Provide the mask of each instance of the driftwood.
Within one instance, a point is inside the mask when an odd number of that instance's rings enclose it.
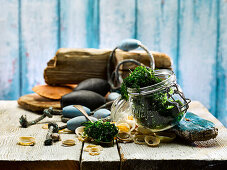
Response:
[[[62,84],[76,84],[86,79],[91,78],[101,78],[106,79],[107,75],[106,70],[107,72],[107,63],[111,50],[97,49],[78,49],[62,48],[57,51],[56,56],[47,63],[47,67],[44,71],[44,78],[46,83],[51,85]],[[144,51],[126,52],[117,50],[115,60],[115,66],[122,60],[131,58],[139,61],[145,65],[149,66],[150,61],[148,56]],[[156,68],[171,68],[172,64],[170,57],[163,53],[156,52],[152,52],[153,56],[154,56]],[[125,70],[132,69],[136,66],[131,64],[126,64],[121,67],[120,71],[121,70]]]

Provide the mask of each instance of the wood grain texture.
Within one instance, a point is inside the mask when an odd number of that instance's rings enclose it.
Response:
[[[34,94],[29,94],[22,96],[18,99],[18,103],[22,108],[30,111],[37,112],[42,114],[43,110],[47,108],[52,107],[55,109],[61,109],[60,102],[59,100],[52,100],[45,98],[33,93]]]
[[[60,3],[60,39],[61,43],[60,46],[66,48],[64,47],[73,48],[83,48],[87,47],[87,42],[86,38],[87,36],[87,32],[86,27],[87,29],[87,24],[86,20],[87,16],[88,0],[82,0],[84,1],[78,0],[61,0]]]
[[[129,144],[119,144],[122,162],[123,169],[131,169],[129,168],[138,169],[152,169],[150,168],[159,169],[165,169],[163,168],[172,169],[189,169],[207,167],[207,168],[212,166],[214,167],[222,165],[223,167],[227,167],[227,129],[215,118],[209,112],[201,103],[197,102],[191,102],[189,111],[190,111],[198,115],[215,123],[219,130],[217,138],[211,140],[200,142],[195,142],[191,144],[176,142],[165,144],[164,143],[159,146],[155,148],[151,148],[145,145],[137,145],[133,143]]]
[[[177,71],[177,63],[178,65],[177,56],[177,33],[178,29],[177,24],[178,20],[178,0],[165,1],[163,0],[137,0],[137,38],[151,50],[163,52],[170,56],[173,60],[173,65],[174,71]]]
[[[100,154],[101,155],[92,156],[87,152],[83,150],[82,154],[81,165],[81,169],[86,170],[98,170],[105,169],[112,170],[116,170],[120,168],[120,157],[118,151],[117,144],[115,143],[113,147],[104,147]],[[90,144],[86,143],[85,142],[83,149],[88,145]]]
[[[61,134],[62,140],[69,139],[76,139],[76,145],[71,147],[62,147],[60,141],[51,146],[42,146],[48,129],[42,129],[42,125],[50,121],[56,122],[61,126],[60,116],[54,116],[52,119],[46,118],[39,123],[28,128],[21,128],[19,125],[19,118],[22,114],[26,114],[29,121],[39,116],[18,107],[16,101],[0,101],[0,118],[1,122],[0,127],[1,131],[0,136],[0,164],[2,169],[12,168],[17,166],[21,169],[32,169],[36,168],[45,169],[61,169],[74,168],[78,169],[78,167],[85,169],[118,169],[120,164],[121,169],[158,169],[190,169],[223,168],[227,167],[227,129],[216,119],[209,112],[200,102],[191,102],[189,111],[198,114],[198,115],[215,123],[219,130],[219,134],[216,139],[202,142],[195,142],[191,144],[178,142],[167,144],[161,144],[158,148],[153,148],[143,145],[138,145],[131,143],[124,144],[122,143],[119,144],[120,150],[120,156],[115,145],[114,147],[104,149],[99,156],[91,156],[86,152],[81,152],[82,147],[82,143],[77,140],[75,134]],[[36,138],[36,142],[35,146],[21,146],[16,144],[20,136],[32,136]],[[81,156],[81,165],[79,161]]]
[[[57,49],[58,40],[57,36],[58,32],[58,16],[57,9],[58,5],[57,0],[52,0],[47,2],[46,0],[21,0],[21,25],[22,47],[21,51],[22,59],[22,94],[32,93],[31,89],[36,85],[44,83],[43,75],[43,71],[45,67],[48,60],[53,57]]]
[[[219,46],[217,60],[217,88],[216,86],[217,92],[217,103],[216,101],[217,106],[216,111],[216,115],[221,122],[225,125],[227,126],[227,67],[226,69],[227,63],[227,16],[227,1],[223,0],[221,0],[219,5],[220,10],[219,17],[219,31],[218,38]]]
[[[198,0],[196,1],[186,0],[184,1],[180,1],[180,16],[179,55],[179,77],[178,81],[180,84],[185,94],[185,96],[193,100],[199,100],[210,110],[212,114],[215,114],[216,94],[216,58],[217,36],[217,5],[216,1],[208,0],[209,1]]]
[[[0,69],[0,99],[13,99],[18,98],[19,94],[20,87],[19,76],[19,46],[18,41],[19,43],[19,39],[18,28],[19,30],[18,21],[18,11],[19,5],[17,0],[7,1],[1,0],[0,2],[1,4],[0,9],[1,13],[0,18]]]
[[[21,128],[19,122],[19,117],[22,115],[27,115],[27,120],[32,120],[40,116],[31,112],[18,108],[16,101],[0,101],[0,116],[1,122],[0,126],[1,130],[0,139],[0,160],[3,161],[60,161],[69,160],[73,161],[77,164],[73,166],[79,166],[80,154],[81,153],[82,143],[77,140],[75,134],[61,134],[62,140],[71,139],[76,140],[76,145],[71,147],[65,147],[61,146],[62,141],[54,143],[52,146],[44,146],[44,142],[47,133],[47,129],[42,129],[42,125],[50,121],[56,122],[59,125],[63,125],[60,119],[60,116],[55,116],[52,118],[46,118],[36,125],[31,126],[28,128]],[[17,145],[18,139],[22,136],[32,136],[36,138],[36,144],[33,146],[23,146]]]
[[[109,56],[112,51],[111,50],[86,48],[82,49],[74,48],[62,48],[57,51],[55,59],[54,57],[55,62],[49,61],[47,65],[48,65],[44,71],[44,79],[47,84],[73,84],[78,83],[89,78],[98,78],[107,79],[107,64]],[[141,62],[146,65],[150,65],[150,59],[146,53],[140,51],[127,53],[123,51],[117,50],[116,53],[116,60],[115,65],[124,59],[131,58],[135,59]],[[172,63],[171,62],[171,58],[164,53],[152,52],[154,55],[154,59],[156,64],[156,68],[170,68]],[[126,64],[122,69],[128,71],[129,68],[132,68]]]
[[[135,22],[135,0],[123,0],[125,1],[119,0],[110,1],[106,0],[101,0],[100,3],[100,44],[99,48],[108,48],[112,49],[116,47],[123,39],[130,38],[135,38],[135,26],[134,28]]]

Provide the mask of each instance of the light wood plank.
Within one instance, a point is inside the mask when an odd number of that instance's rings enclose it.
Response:
[[[84,1],[78,0],[61,0],[60,3],[60,15],[61,19],[60,21],[61,31],[60,35],[61,41],[61,47],[76,48],[83,48],[87,47],[87,40],[86,42],[87,31],[86,29],[87,25],[86,21],[87,11],[88,0],[82,0]]]
[[[1,5],[0,6],[1,15],[0,16],[0,30],[1,28],[0,35],[0,48],[1,46],[0,53],[0,88],[0,99],[14,99],[18,98],[20,86],[19,81],[19,46],[18,41],[19,43],[18,24],[18,1],[16,0],[8,1],[0,0]]]
[[[123,39],[130,38],[135,38],[135,26],[134,28],[135,20],[135,0],[123,0],[125,1],[119,0],[110,1],[108,0],[101,0],[100,3],[100,48],[108,48],[112,49],[116,47]]]
[[[162,168],[170,168],[174,169],[181,168],[185,169],[190,168],[196,168],[209,166],[213,164],[214,166],[218,165],[218,161],[223,165],[227,166],[226,162],[227,158],[227,129],[215,118],[209,112],[201,103],[197,102],[191,102],[189,111],[194,113],[215,123],[219,130],[217,138],[211,140],[200,142],[195,142],[192,144],[180,143],[172,142],[174,143],[164,144],[164,143],[159,146],[155,148],[151,148],[145,145],[137,145],[133,143],[127,144],[119,143],[122,162],[123,169],[129,168],[140,169],[148,169],[155,168],[153,169]]]
[[[83,150],[82,155],[81,164],[81,168],[87,170],[91,170],[89,169],[96,170],[106,169],[111,170],[116,170],[120,168],[120,157],[118,151],[117,144],[115,143],[113,147],[104,147],[100,154],[101,155],[92,156],[87,152]],[[89,143],[85,143],[83,149],[88,145],[89,145]]]
[[[186,97],[196,100],[200,101],[210,110],[212,114],[215,114],[216,96],[216,58],[217,36],[217,1],[209,0],[205,1],[201,0],[194,1],[188,0],[180,1],[180,28],[179,55],[179,82],[184,92]]]
[[[178,65],[177,56],[177,33],[178,29],[177,25],[178,13],[178,0],[165,1],[161,0],[138,0],[137,23],[137,38],[143,43],[151,50],[163,52],[170,56],[173,60],[173,65],[174,71],[177,71],[177,63]]]
[[[0,118],[1,122],[0,126],[1,130],[0,139],[0,160],[3,161],[63,161],[68,160],[71,167],[72,161],[76,162],[74,166],[79,166],[80,155],[82,146],[82,143],[77,140],[75,134],[61,134],[62,140],[68,139],[72,139],[76,140],[76,145],[71,147],[65,147],[61,146],[61,141],[53,144],[52,146],[44,146],[43,142],[44,143],[47,132],[47,129],[42,129],[42,125],[50,121],[57,122],[58,125],[64,125],[60,120],[60,116],[55,116],[52,118],[46,118],[36,125],[31,126],[27,128],[21,128],[19,124],[19,117],[22,115],[27,115],[27,120],[32,120],[40,116],[36,114],[22,109],[18,107],[17,101],[0,101]],[[17,145],[18,139],[22,136],[32,136],[36,138],[36,142],[35,146],[29,147],[31,146],[23,146]]]
[[[217,81],[218,79],[217,88],[217,102],[216,115],[221,122],[227,127],[227,81],[227,67],[226,69],[227,63],[227,1],[225,0],[221,0],[220,3],[220,19],[219,21],[220,23],[218,39],[219,43],[219,49],[217,61]]]
[[[43,71],[49,59],[53,57],[58,47],[58,37],[57,39],[58,31],[58,6],[57,0],[45,1],[47,0],[21,0],[21,24],[22,46],[22,67],[23,65],[22,74],[22,95],[33,92],[31,90],[33,86],[44,83],[43,75]]]

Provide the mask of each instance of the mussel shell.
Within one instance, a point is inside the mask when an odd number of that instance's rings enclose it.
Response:
[[[109,116],[110,116],[111,112],[109,110],[105,109],[100,109],[96,111],[93,116],[97,118],[98,119],[105,118]]]
[[[71,118],[79,116],[83,116],[83,112],[82,114],[76,107],[73,106],[75,105],[70,105],[65,107],[64,107],[62,111],[62,115],[67,118]],[[84,109],[89,116],[90,114],[90,109],[84,106],[83,107]]]
[[[74,118],[73,118],[68,121],[67,122],[67,128],[70,130],[75,131],[75,129],[79,127],[80,125],[81,127],[81,124],[88,121],[88,119],[84,116],[79,116]],[[96,120],[97,122],[97,119],[91,116],[88,116],[92,119],[91,120],[95,122]]]
[[[65,95],[61,98],[61,106],[62,108],[69,105],[80,105],[85,106],[93,110],[104,104],[105,104],[106,101],[104,97],[97,93],[91,91],[85,90],[78,90],[80,91],[75,91]]]
[[[105,96],[110,90],[110,86],[106,80],[98,78],[89,78],[91,79],[87,79],[78,84],[78,85],[74,90],[74,91],[83,90],[87,90],[95,92],[103,96]]]

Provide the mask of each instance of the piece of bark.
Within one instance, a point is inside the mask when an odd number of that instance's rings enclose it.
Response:
[[[60,102],[59,100],[51,100],[40,96],[36,94],[27,94],[29,95],[21,96],[18,100],[18,104],[23,108],[27,110],[35,112],[42,113],[44,109],[51,107],[53,107],[55,109],[61,109]]]
[[[108,59],[112,50],[102,49],[80,49],[64,48],[60,48],[57,52],[55,57],[49,61],[47,65],[48,65],[44,71],[44,78],[46,83],[51,85],[62,84],[76,84],[80,82],[89,78],[98,78],[107,79],[107,65]],[[150,62],[148,55],[142,51],[131,52],[127,52],[116,50],[115,66],[124,59],[130,58],[135,59],[139,61],[148,66],[149,66]],[[152,52],[155,60],[156,68],[171,68],[171,58],[164,53]],[[133,69],[133,65],[126,64],[119,69],[124,70]]]

